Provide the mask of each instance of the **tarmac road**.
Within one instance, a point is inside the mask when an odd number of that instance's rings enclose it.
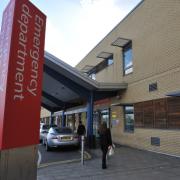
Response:
[[[46,147],[41,144],[39,144],[38,157],[38,164],[41,168],[41,166],[45,166],[52,163],[63,162],[68,161],[79,160],[81,157],[81,153],[79,148],[75,147],[70,147],[56,148],[51,151],[47,152],[45,148]]]

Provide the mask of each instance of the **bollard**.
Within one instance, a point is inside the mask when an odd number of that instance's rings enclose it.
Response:
[[[84,165],[84,136],[81,136],[81,164]]]

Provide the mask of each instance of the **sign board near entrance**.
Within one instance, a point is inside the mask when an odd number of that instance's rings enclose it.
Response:
[[[40,107],[41,100],[42,78],[43,71],[44,51],[45,28],[46,22],[46,16],[41,12],[30,2],[26,0],[11,0],[3,13],[3,17],[0,36],[0,108],[0,149],[7,149],[37,144],[39,140],[39,129]]]

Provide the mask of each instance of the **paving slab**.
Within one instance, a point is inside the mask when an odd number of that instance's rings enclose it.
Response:
[[[114,180],[154,180],[180,180],[180,158],[173,157],[165,155],[150,152],[131,148],[127,147],[117,147],[114,155],[108,158],[107,169],[101,169],[101,157],[102,155],[100,149],[88,150],[91,155],[91,159],[85,161],[84,165],[81,165],[80,161],[78,162],[74,162],[56,165],[53,165],[38,169],[38,175],[37,180],[58,180],[69,179],[96,180],[102,179],[105,180],[113,179]]]

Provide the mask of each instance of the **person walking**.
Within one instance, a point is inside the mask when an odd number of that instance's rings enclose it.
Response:
[[[106,169],[107,167],[106,162],[106,158],[107,154],[109,147],[110,149],[112,145],[112,141],[111,134],[109,127],[108,129],[107,126],[106,122],[104,122],[100,125],[99,132],[100,140],[100,144],[102,152],[102,169]]]
[[[77,128],[77,133],[80,137],[81,136],[85,135],[86,131],[85,127],[82,123],[82,121],[79,121],[78,130]]]

